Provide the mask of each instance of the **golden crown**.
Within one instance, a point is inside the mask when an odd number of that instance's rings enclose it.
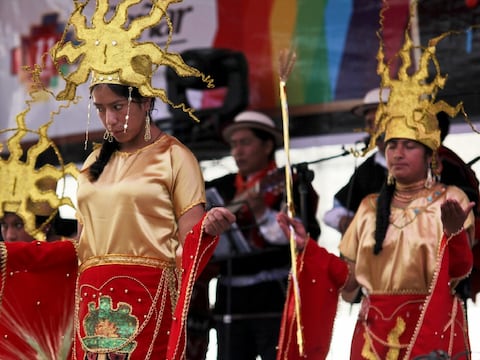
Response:
[[[170,4],[181,2],[181,0],[125,0],[118,3],[110,20],[106,21],[105,17],[110,8],[109,0],[97,0],[95,11],[91,18],[91,27],[87,26],[87,19],[83,11],[89,0],[82,3],[74,0],[74,9],[68,21],[61,39],[51,49],[50,53],[61,75],[66,82],[65,89],[58,93],[57,100],[71,100],[75,98],[77,86],[86,82],[91,75],[91,86],[100,83],[114,83],[137,87],[142,95],[146,97],[158,97],[163,101],[175,108],[180,108],[196,120],[193,110],[182,104],[175,104],[167,98],[166,90],[152,86],[152,77],[160,65],[169,66],[180,76],[185,77],[189,76],[200,77],[209,89],[213,87],[213,80],[196,69],[186,64],[179,54],[168,51],[173,29],[167,10]],[[169,37],[164,49],[152,42],[143,42],[137,41],[143,31],[158,24],[164,17],[169,29]],[[128,9],[142,1],[151,4],[151,9],[148,15],[135,18],[129,22]],[[64,75],[60,69],[62,59],[66,59],[69,64],[75,63],[76,70]],[[66,42],[67,35],[71,25],[77,37]]]
[[[31,99],[26,102],[27,108],[16,116],[17,129],[1,129],[0,134],[14,132],[7,140],[7,156],[0,159],[0,209],[0,217],[3,217],[5,212],[13,212],[23,220],[25,230],[37,240],[44,240],[43,227],[53,219],[59,206],[64,205],[74,206],[70,198],[56,195],[56,187],[58,180],[63,179],[67,174],[77,178],[78,170],[73,163],[65,165],[58,149],[55,144],[47,135],[47,131],[58,111],[50,113],[50,119],[36,131],[28,129],[26,125],[26,117],[30,110],[35,98],[40,97],[44,98],[46,93],[52,95],[44,90],[33,88],[30,92]],[[60,164],[59,168],[47,164],[37,168],[37,158],[49,148],[53,149]],[[38,136],[38,142],[30,147],[25,155],[21,143],[22,139],[29,133]],[[44,223],[37,227],[36,222],[36,215],[49,217]],[[34,67],[34,78],[38,79],[39,67]],[[0,143],[0,150],[3,154],[4,146]]]
[[[381,77],[381,89],[390,88],[390,93],[386,102],[382,101],[382,92],[380,92],[379,103],[375,118],[375,123],[369,145],[363,152],[363,155],[374,148],[378,137],[385,136],[385,141],[394,138],[405,138],[415,140],[425,145],[435,152],[440,145],[440,132],[437,118],[437,114],[442,111],[454,118],[458,113],[462,113],[474,132],[477,132],[464,110],[463,101],[454,106],[452,106],[442,100],[436,101],[436,96],[439,90],[444,88],[447,79],[447,75],[442,75],[439,63],[436,54],[436,47],[441,40],[454,33],[452,31],[444,33],[430,40],[427,47],[423,48],[414,45],[409,33],[410,29],[410,23],[405,32],[405,42],[397,55],[401,60],[401,65],[398,71],[397,79],[390,79],[390,62],[386,64],[383,50],[385,45],[379,34],[380,44],[377,56],[378,63],[377,72]],[[418,69],[409,76],[409,71],[413,63],[412,58],[413,50],[421,50],[421,56],[418,63]],[[428,69],[431,62],[434,66],[436,73],[432,80],[428,81],[429,75]],[[380,31],[383,29],[383,13],[381,12]]]

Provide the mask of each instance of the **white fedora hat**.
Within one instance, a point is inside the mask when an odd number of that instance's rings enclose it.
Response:
[[[390,88],[376,88],[367,92],[363,99],[363,103],[352,108],[351,112],[355,115],[360,116],[358,117],[363,117],[367,111],[377,108],[380,102],[385,103],[387,102],[390,94]]]
[[[272,135],[275,140],[275,145],[278,146],[283,143],[283,136],[281,131],[276,127],[274,122],[271,118],[264,114],[259,112],[253,111],[245,111],[240,113],[234,118],[233,122],[224,129],[222,133],[224,140],[228,142],[233,132],[239,129],[249,128],[250,129],[258,129],[266,132]]]

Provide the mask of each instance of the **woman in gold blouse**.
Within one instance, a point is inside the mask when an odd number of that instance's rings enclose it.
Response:
[[[385,135],[387,164],[390,178],[379,194],[373,194],[364,198],[351,224],[342,238],[339,248],[350,274],[342,289],[343,299],[352,301],[360,287],[364,293],[362,304],[352,341],[351,359],[410,359],[436,351],[442,351],[456,359],[470,359],[470,347],[463,303],[454,293],[455,284],[470,273],[473,261],[470,247],[473,231],[473,205],[459,188],[436,183],[431,171],[435,166],[435,153],[440,143],[438,129],[434,124],[434,118],[428,120],[435,130],[426,135],[406,123],[404,119],[392,118],[387,125]],[[301,224],[282,215],[278,220],[288,234],[288,224],[294,225],[298,245],[306,244],[306,234]]]
[[[175,138],[164,133],[150,122],[150,115],[155,99],[141,96],[136,88],[123,85],[99,82],[91,87],[92,101],[106,130],[102,146],[92,152],[85,162],[78,183],[78,219],[80,224],[78,253],[80,265],[77,289],[75,359],[180,359],[184,351],[185,320],[192,286],[215,247],[216,236],[226,229],[234,220],[234,215],[224,208],[213,208],[206,216],[204,211],[205,195],[203,178],[197,161],[192,153]]]

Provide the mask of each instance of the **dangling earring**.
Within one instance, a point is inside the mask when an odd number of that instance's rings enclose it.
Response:
[[[90,94],[89,101],[87,107],[87,124],[86,129],[84,146],[84,150],[87,150],[89,134],[89,129],[91,114],[91,109],[92,97]]]
[[[387,185],[394,185],[395,181],[395,179],[391,173],[389,172],[388,171],[387,180]]]
[[[145,120],[145,129],[144,138],[145,142],[147,142],[151,140],[151,132],[150,125],[151,119],[149,113],[147,112]]]
[[[133,89],[130,85],[128,88],[129,93],[128,98],[127,109],[127,113],[125,117],[125,122],[123,127],[124,129],[124,133],[126,133],[128,128],[129,115],[130,111],[130,106],[132,99],[132,91]]]
[[[111,132],[107,129],[106,129],[103,136],[103,139],[111,143],[112,141],[113,143],[113,136]]]
[[[425,188],[430,189],[435,183],[435,178],[434,178],[432,173],[431,164],[429,164],[427,172],[427,177],[425,181]]]

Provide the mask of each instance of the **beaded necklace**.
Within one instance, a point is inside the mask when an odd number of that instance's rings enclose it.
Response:
[[[409,205],[412,201],[421,197],[425,195],[429,191],[425,187],[425,180],[421,180],[414,183],[406,185],[401,184],[397,183],[393,196],[392,203],[395,206],[399,207],[404,208]]]
[[[392,206],[400,210],[399,212],[392,209],[392,213],[390,219],[390,224],[396,228],[401,229],[415,221],[418,215],[424,211],[436,201],[446,190],[445,186],[438,184],[431,189],[415,187],[414,184],[408,186],[409,189],[416,188],[416,191],[411,191],[411,194],[405,193],[401,194],[399,199],[395,195],[397,191],[396,189],[392,201]],[[425,199],[425,201],[415,202],[418,199]],[[404,188],[402,188],[401,193]],[[423,187],[423,180],[422,185]]]

